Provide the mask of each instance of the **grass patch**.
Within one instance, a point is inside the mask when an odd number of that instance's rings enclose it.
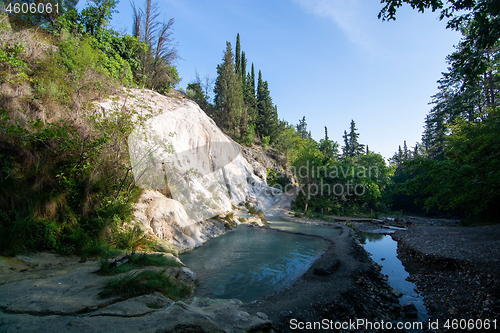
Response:
[[[168,297],[174,300],[182,299],[190,294],[190,289],[186,286],[172,281],[169,276],[166,275],[164,271],[158,271],[144,270],[144,271],[133,273],[123,277],[110,280],[106,284],[103,291],[99,293],[99,296],[103,298],[114,296],[124,296],[128,298],[148,294],[155,292],[159,292]]]
[[[229,222],[233,220],[234,218],[234,212],[230,212],[226,214],[225,219],[225,220]]]
[[[114,275],[122,273],[129,271],[133,269],[141,268],[150,266],[163,267],[176,267],[182,265],[178,261],[172,258],[169,258],[161,254],[145,254],[147,253],[138,254],[132,253],[129,258],[128,262],[125,263],[117,267],[113,267],[111,268],[107,259],[102,259],[100,265],[100,269],[96,273],[100,275]]]
[[[259,211],[262,212],[255,207],[256,206],[250,206],[250,205],[247,207],[248,211],[249,214],[258,215]]]

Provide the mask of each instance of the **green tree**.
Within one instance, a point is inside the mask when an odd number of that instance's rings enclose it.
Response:
[[[307,130],[307,125],[306,118],[304,115],[303,117],[296,126],[296,130],[299,136],[303,139],[307,139],[311,138],[311,132]]]
[[[239,33],[237,33],[235,51],[235,69],[236,73],[240,73],[241,69],[241,52],[240,37]]]
[[[344,146],[342,147],[343,151],[343,157],[349,157],[353,158],[363,153],[364,149],[364,145],[359,143],[359,134],[356,129],[354,120],[351,120],[350,130],[349,135],[345,130],[343,135],[344,141]]]
[[[208,105],[207,98],[204,93],[200,83],[198,82],[194,82],[196,83],[189,83],[186,90],[186,95],[187,93],[188,97],[195,101],[203,110],[207,110],[206,109]]]
[[[215,106],[214,117],[220,127],[235,138],[237,137],[239,133],[238,128],[240,123],[240,119],[243,109],[243,99],[239,77],[236,72],[234,62],[234,58],[230,42],[226,42],[226,49],[224,53],[222,63],[217,66],[217,71],[218,75],[214,87],[214,102]]]
[[[378,17],[384,20],[395,20],[397,9],[403,5],[403,2],[408,4],[413,8],[423,13],[427,9],[434,11],[440,10],[439,20],[448,19],[447,28],[459,30],[465,25],[474,22],[473,28],[474,34],[471,38],[479,48],[488,48],[495,44],[500,37],[500,31],[496,18],[500,13],[500,8],[497,1],[493,0],[478,0],[458,1],[448,0],[444,1],[424,0],[407,0],[403,1],[397,0],[382,0],[381,3],[385,5],[380,12]]]
[[[325,138],[320,140],[319,145],[319,149],[327,159],[337,159],[338,157],[338,143],[333,141],[329,139],[328,134],[328,130],[326,126],[325,127]]]
[[[270,137],[270,142],[274,143],[278,135],[278,124],[279,120],[278,118],[277,107],[273,104],[268,87],[267,81],[263,81],[261,71],[259,71],[257,89],[257,111],[258,113],[256,125],[257,125],[257,130],[262,139],[263,136]]]
[[[116,12],[115,8],[118,3],[118,0],[88,0],[88,6],[81,11],[80,16],[80,21],[85,28],[85,32],[93,36],[101,33],[101,31],[105,29],[107,25],[110,21],[113,13]]]

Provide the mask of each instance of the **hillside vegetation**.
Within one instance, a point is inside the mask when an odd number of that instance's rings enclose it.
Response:
[[[119,112],[102,117],[92,113],[92,102],[119,92],[120,87],[145,87],[166,93],[178,80],[176,69],[170,64],[176,55],[169,42],[171,23],[154,22],[155,8],[148,7],[138,12],[137,30],[134,36],[120,34],[105,28],[117,1],[93,1],[79,14],[71,2],[59,1],[64,11],[58,16],[28,15],[9,15],[0,11],[0,168],[1,172],[0,207],[0,253],[9,254],[28,251],[53,250],[62,253],[73,253],[86,256],[115,248],[121,249],[153,246],[138,229],[122,228],[131,218],[131,205],[139,193],[131,176],[126,139],[137,121],[146,121],[148,116],[136,117],[133,112]],[[145,32],[140,24],[149,24],[149,32]]]

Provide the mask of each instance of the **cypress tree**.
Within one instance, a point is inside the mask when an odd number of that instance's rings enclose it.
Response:
[[[255,96],[256,92],[255,77],[254,65],[252,62],[251,71],[251,87],[254,94]]]
[[[259,70],[257,89],[257,130],[261,137],[267,136],[270,137],[270,142],[274,142],[278,134],[278,122],[277,107],[273,105],[269,90],[267,81],[263,81],[261,71]]]
[[[226,49],[223,58],[223,62],[217,66],[217,70],[218,76],[215,83],[214,89],[215,119],[220,127],[234,137],[236,137],[238,133],[241,114],[242,116],[243,98],[239,77],[236,73],[235,69],[234,58],[230,43],[226,41]]]
[[[241,55],[240,72],[242,85],[245,85],[246,83],[246,61],[247,63],[245,56],[245,52],[243,51],[242,50]]]
[[[241,66],[240,49],[241,49],[240,44],[240,36],[238,32],[237,34],[235,52],[235,65],[236,73],[240,73]]]

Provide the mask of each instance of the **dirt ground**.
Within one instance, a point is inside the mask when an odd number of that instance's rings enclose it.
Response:
[[[418,286],[418,291],[422,294],[431,319],[444,323],[449,320],[463,320],[483,323],[500,318],[500,225],[469,227],[460,227],[456,221],[450,220],[422,219],[412,218],[410,228],[406,231],[397,231],[392,237],[398,241],[398,256],[411,274],[410,279]],[[472,330],[462,330],[458,329],[453,331],[495,331],[492,327],[490,330],[480,329],[476,325],[471,325]]]

